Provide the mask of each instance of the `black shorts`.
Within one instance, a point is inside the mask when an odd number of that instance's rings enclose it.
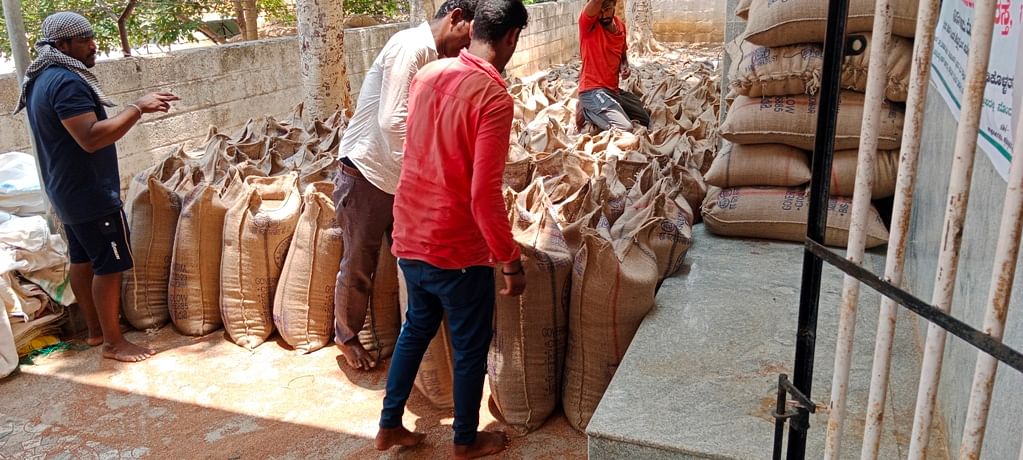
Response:
[[[77,224],[63,224],[67,236],[70,261],[74,264],[91,262],[94,274],[103,275],[123,272],[133,267],[133,261],[129,241],[130,235],[127,225],[125,216],[122,209],[89,222]]]

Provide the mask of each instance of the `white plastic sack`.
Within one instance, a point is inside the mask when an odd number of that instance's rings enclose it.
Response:
[[[4,378],[11,374],[17,368],[19,359],[16,347],[13,333],[10,321],[6,312],[0,315],[0,379]]]
[[[67,244],[60,235],[50,233],[46,220],[40,216],[14,217],[4,222],[0,222],[0,274],[16,271],[29,280],[37,284],[59,304],[67,306],[75,301],[67,279]]]
[[[32,155],[20,152],[0,153],[0,210],[16,215],[23,216],[39,215],[46,213],[45,204],[35,160]]]

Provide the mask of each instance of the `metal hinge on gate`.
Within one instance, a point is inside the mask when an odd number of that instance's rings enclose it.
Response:
[[[809,414],[816,413],[821,406],[808,398],[788,380],[788,374],[779,374],[777,404],[772,414],[776,421],[774,441],[774,452],[773,459],[781,460],[785,426],[786,421],[790,423],[792,429],[804,432],[809,429]],[[788,395],[792,396],[793,400],[788,400]]]

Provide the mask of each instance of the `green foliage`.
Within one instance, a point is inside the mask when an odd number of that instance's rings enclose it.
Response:
[[[182,41],[194,41],[193,34],[201,24],[203,13],[219,12],[225,17],[234,17],[234,8],[231,0],[139,0],[133,13],[127,20],[127,31],[130,44],[134,47],[146,44],[165,46]],[[97,47],[104,53],[119,51],[121,47],[117,26],[117,17],[127,4],[127,0],[22,0],[22,9],[30,48],[40,37],[41,23],[46,16],[59,11],[75,11],[86,17],[92,22],[96,35]],[[259,8],[269,22],[288,25],[296,23],[293,7],[288,0],[259,0]],[[0,21],[0,57],[10,57],[11,47],[4,21]]]
[[[407,15],[409,12],[409,2],[401,0],[344,0],[344,11],[349,14],[364,14],[374,16],[382,16],[393,17],[401,15]]]

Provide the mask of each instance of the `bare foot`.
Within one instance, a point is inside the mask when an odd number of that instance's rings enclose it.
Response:
[[[477,433],[477,437],[473,443],[469,445],[454,445],[453,457],[459,460],[477,458],[500,453],[506,449],[509,441],[505,433],[499,431],[495,432],[490,432],[482,431]]]
[[[125,340],[115,344],[104,344],[102,353],[104,358],[125,362],[139,362],[147,359],[156,353],[152,350],[139,346]]]
[[[92,336],[86,337],[84,341],[88,346],[92,347],[97,346],[103,344],[104,340],[101,334],[100,336]]]
[[[344,343],[340,347],[341,351],[348,365],[355,369],[364,370],[368,370],[374,368],[376,363],[357,338]]]
[[[377,450],[384,451],[389,449],[394,446],[411,447],[419,445],[425,438],[425,434],[411,432],[402,426],[397,428],[390,429],[380,428],[375,439],[375,446]]]

